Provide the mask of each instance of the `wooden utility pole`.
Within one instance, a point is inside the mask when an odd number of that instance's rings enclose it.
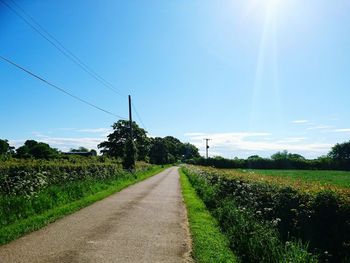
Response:
[[[208,159],[208,150],[209,148],[208,141],[212,139],[205,138],[207,139],[203,139],[206,141],[206,159]]]
[[[136,158],[137,150],[135,146],[133,138],[132,119],[132,110],[131,97],[129,94],[128,98],[129,102],[129,138],[126,140],[124,157],[123,162],[123,168],[127,170],[132,171],[135,169],[135,162]]]
[[[132,110],[131,97],[132,96],[128,95],[129,105],[129,121],[130,135],[130,139],[133,140],[133,136],[132,123]]]

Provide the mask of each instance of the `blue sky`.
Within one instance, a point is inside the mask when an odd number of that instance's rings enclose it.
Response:
[[[81,1],[61,1],[15,0],[19,5],[67,48],[124,94],[131,94],[148,132],[152,136],[172,135],[184,141],[189,141],[204,150],[204,138],[211,138],[211,155],[221,155],[227,157],[246,157],[252,154],[267,156],[281,150],[299,153],[311,159],[327,153],[333,144],[350,140],[350,113],[349,108],[350,88],[350,2],[346,0],[329,1],[323,0],[302,0],[142,1],[87,0]],[[62,94],[0,60],[0,89],[1,93],[0,116],[0,138],[8,138],[13,145],[18,146],[30,138],[45,142],[62,150],[80,146],[94,148],[110,131],[110,126],[116,119]],[[119,96],[102,85],[74,64],[0,2],[0,54],[31,70],[72,93],[121,116],[127,116],[127,98]]]

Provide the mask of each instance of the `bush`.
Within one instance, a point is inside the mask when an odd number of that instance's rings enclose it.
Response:
[[[113,160],[94,158],[72,158],[68,160],[54,160],[50,161],[28,160],[12,160],[0,163],[0,226],[6,226],[20,219],[26,218],[32,215],[39,214],[45,211],[71,202],[100,191],[107,189],[109,186],[125,179],[135,179],[135,174],[124,171],[119,162]],[[151,166],[145,163],[137,163],[137,171],[147,171]]]
[[[260,182],[249,181],[242,178],[232,178],[213,169],[209,171],[193,167],[184,169],[191,182],[208,207],[218,219],[221,224],[223,230],[230,238],[233,249],[239,253],[245,262],[309,262],[314,259],[306,252],[306,246],[301,244],[299,240],[308,245],[308,250],[318,257],[321,262],[346,262],[350,257],[350,208],[348,199],[335,192],[323,191],[313,194],[306,193],[289,187]],[[299,261],[295,258],[302,258],[304,261]]]

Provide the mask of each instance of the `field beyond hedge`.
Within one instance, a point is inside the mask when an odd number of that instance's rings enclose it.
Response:
[[[344,184],[338,185],[305,179],[310,175],[301,172],[297,175],[293,174],[281,176],[281,172],[272,175],[264,171],[218,169],[198,166],[186,166],[182,168],[197,193],[220,224],[222,230],[230,240],[231,249],[245,262],[346,262],[350,262],[350,189],[345,187]],[[326,171],[322,177],[326,178]],[[315,170],[313,175],[318,174]]]
[[[275,176],[291,179],[296,181],[301,180],[312,183],[316,183],[320,185],[324,185],[325,186],[330,185],[348,188],[350,188],[350,172],[348,171],[319,170],[273,170],[251,169],[242,169],[238,171],[240,171],[243,173],[255,173],[260,175]]]
[[[321,191],[331,191],[340,194],[344,198],[350,200],[350,172],[344,171],[306,170],[272,170],[250,169],[223,169],[201,166],[195,166],[200,168],[201,170],[214,173],[219,171],[222,176],[229,178],[241,179],[253,182],[265,183],[282,187],[290,187],[303,193],[316,194]]]

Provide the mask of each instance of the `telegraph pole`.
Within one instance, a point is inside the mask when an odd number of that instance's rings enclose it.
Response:
[[[132,123],[132,110],[131,97],[132,96],[128,95],[129,107],[129,122],[130,136],[131,140],[133,140],[133,136]]]
[[[205,138],[207,139],[203,139],[206,141],[206,159],[208,159],[208,150],[209,148],[208,141],[212,139]]]
[[[131,108],[132,108],[131,100],[131,96],[129,94],[128,98],[129,104],[129,137],[126,141],[125,146],[125,151],[123,161],[123,168],[127,170],[132,171],[135,169],[135,165],[136,155],[137,151],[133,140],[132,118],[132,112]]]

